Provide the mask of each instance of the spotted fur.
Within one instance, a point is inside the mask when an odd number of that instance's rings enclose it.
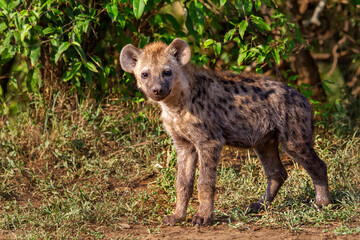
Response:
[[[313,146],[312,112],[308,100],[296,90],[282,83],[261,75],[246,73],[235,74],[228,72],[219,72],[199,68],[189,63],[190,57],[190,48],[185,42],[176,38],[169,46],[159,42],[147,45],[142,51],[132,46],[126,46],[120,56],[122,67],[135,74],[139,88],[151,99],[158,102],[162,109],[162,115],[163,125],[172,138],[176,147],[178,156],[178,171],[176,187],[177,191],[177,200],[175,212],[164,219],[165,223],[171,225],[185,219],[187,204],[192,194],[196,165],[199,164],[199,178],[197,183],[200,205],[198,213],[193,217],[192,224],[211,224],[213,217],[215,187],[217,172],[217,165],[223,145],[245,148],[254,148],[263,166],[268,179],[268,185],[264,194],[258,202],[250,204],[250,209],[258,211],[271,202],[287,177],[287,173],[280,160],[278,150],[279,142],[289,155],[302,165],[312,178],[315,188],[315,204],[320,206],[329,204],[329,194],[326,164],[316,155]],[[170,69],[172,73],[171,79],[166,72]],[[142,77],[145,71],[150,77]]]

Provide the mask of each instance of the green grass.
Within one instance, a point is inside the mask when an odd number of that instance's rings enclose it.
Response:
[[[176,199],[175,185],[176,171],[176,154],[169,138],[161,127],[159,109],[145,104],[121,103],[115,101],[99,106],[90,102],[83,103],[75,110],[60,99],[58,104],[47,108],[36,105],[16,117],[0,119],[0,224],[1,234],[10,238],[40,239],[79,238],[89,237],[100,240],[109,232],[121,231],[124,226],[136,224],[143,225],[151,231],[156,231],[164,216],[173,210]],[[359,233],[360,211],[360,133],[358,129],[347,133],[338,134],[340,124],[333,123],[315,136],[316,150],[328,166],[332,205],[320,210],[313,206],[314,195],[312,183],[308,175],[301,167],[284,156],[284,160],[289,176],[272,205],[259,214],[246,214],[246,208],[250,203],[259,199],[266,187],[266,177],[256,156],[252,151],[224,148],[223,155],[218,168],[219,172],[215,207],[217,224],[225,224],[240,229],[244,229],[253,224],[261,226],[280,227],[296,231],[313,226],[325,226],[331,223],[339,224],[333,234],[352,234]],[[198,206],[196,189],[188,210],[188,220],[195,213]],[[123,239],[133,239],[132,235]]]

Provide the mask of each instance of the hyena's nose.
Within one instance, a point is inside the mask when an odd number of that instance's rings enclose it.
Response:
[[[154,88],[153,91],[154,95],[158,95],[162,94],[163,90],[160,88]]]

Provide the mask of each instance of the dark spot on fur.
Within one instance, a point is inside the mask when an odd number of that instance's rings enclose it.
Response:
[[[257,109],[256,108],[254,109],[252,108],[250,109],[251,113],[256,114],[257,113]]]
[[[234,85],[234,92],[235,94],[239,94],[239,90],[236,85],[235,87]]]
[[[200,82],[206,81],[207,79],[208,78],[204,75],[195,75],[195,79]]]
[[[242,119],[242,116],[240,114],[236,114],[235,116],[235,120],[236,118],[237,120]]]
[[[250,100],[247,98],[246,97],[243,101],[243,104],[246,105],[250,104]]]
[[[216,139],[216,137],[213,131],[210,131],[211,139]]]
[[[306,155],[307,151],[302,147],[303,148],[299,148],[301,149],[301,153],[302,155]]]
[[[307,108],[306,104],[304,102],[300,102],[300,106],[305,109]]]
[[[205,109],[204,108],[204,104],[202,102],[198,102],[199,107],[200,105],[201,110]]]
[[[287,112],[285,112],[285,124],[287,128],[289,125],[289,117]]]
[[[288,95],[287,93],[282,96],[284,97],[286,104],[287,104],[291,105],[295,103],[294,102],[293,100],[289,95],[289,93]]]
[[[203,124],[201,123],[192,123],[192,126],[196,128],[204,130],[205,128]]]
[[[229,105],[228,109],[231,111],[232,110],[235,108],[233,105]]]
[[[245,86],[242,86],[241,84],[240,88],[241,88],[243,92],[247,93],[248,91]]]
[[[252,85],[252,90],[256,93],[258,94],[263,92],[262,91],[259,87],[253,86]]]
[[[246,78],[242,79],[243,82],[248,83],[252,83],[256,82],[252,79],[248,78]]]
[[[219,102],[220,102],[224,104],[227,104],[227,99],[225,98],[220,97],[218,98]]]
[[[204,97],[206,94],[206,89],[204,88],[202,88],[202,92],[201,92]]]
[[[193,105],[191,106],[190,107],[190,113],[194,114],[194,109]]]
[[[230,90],[227,86],[223,85],[225,91],[229,93],[230,93]]]
[[[257,95],[253,95],[252,98],[253,101],[256,102],[257,102],[258,98],[257,99]]]
[[[264,93],[260,95],[260,97],[262,101],[268,99],[270,95],[271,94],[276,92],[274,91],[276,90],[273,89],[269,90]]]

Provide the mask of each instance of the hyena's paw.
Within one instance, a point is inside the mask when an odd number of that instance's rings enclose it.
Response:
[[[163,221],[165,225],[173,226],[178,222],[185,220],[185,217],[180,217],[175,214],[171,214],[171,215],[166,216]]]
[[[249,213],[257,213],[265,209],[265,207],[264,203],[258,202],[254,202],[256,203],[251,203],[248,208],[247,211]]]
[[[198,214],[195,214],[192,220],[192,224],[193,226],[197,225],[201,226],[202,225],[211,225],[213,222],[213,214],[209,214],[205,216],[201,215],[203,214],[196,213]]]
[[[330,199],[328,198],[324,198],[322,199],[316,199],[315,204],[318,208],[320,208],[328,206],[330,203]]]

